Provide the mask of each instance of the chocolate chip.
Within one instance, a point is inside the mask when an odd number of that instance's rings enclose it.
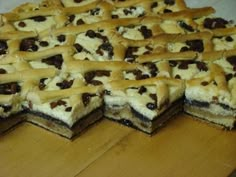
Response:
[[[95,86],[102,85],[103,83],[101,81],[97,80],[92,80],[88,83]]]
[[[204,47],[203,42],[202,40],[187,40],[186,43],[189,47],[189,50],[200,52],[203,52],[204,51]]]
[[[64,110],[67,112],[71,112],[72,108],[73,107],[68,107]]]
[[[224,39],[228,42],[233,42],[235,40],[230,36],[228,36]]]
[[[104,42],[102,43],[108,42],[108,38],[107,37],[100,34],[101,33],[96,33],[96,37],[102,40]],[[101,30],[100,29],[100,31],[101,31]]]
[[[114,54],[113,50],[113,46],[110,44],[112,43],[106,42],[104,43],[103,43],[98,47],[98,51],[103,50],[107,51],[108,53],[109,58],[111,58]]]
[[[111,18],[114,19],[118,19],[120,17],[117,15],[112,15]]]
[[[55,84],[59,87],[61,88],[59,89],[67,89],[71,87],[74,81],[75,80],[68,80],[70,81],[64,80],[62,82],[58,83]]]
[[[201,82],[202,87],[203,86],[206,86],[210,83],[206,81],[202,81],[204,82]]]
[[[97,96],[95,95],[97,94],[83,93],[82,96],[82,101],[85,107],[89,104],[91,97]]]
[[[176,67],[178,63],[175,61],[171,60],[170,62],[169,60],[169,65],[172,67]]]
[[[227,57],[227,59],[226,59],[232,66],[236,66],[236,55],[234,56]]]
[[[144,66],[148,67],[150,71],[151,76],[154,77],[157,75],[158,69],[155,64],[151,62],[146,62],[148,63],[144,63]]]
[[[86,23],[82,20],[82,19],[78,19],[76,23],[76,25],[82,25]]]
[[[83,48],[83,46],[79,45],[81,44],[75,43],[73,46],[75,47],[78,53],[82,52]]]
[[[164,3],[167,5],[174,5],[175,4],[175,0],[164,0]]]
[[[193,64],[193,61],[181,61],[179,65],[178,64],[178,68],[184,70],[188,69],[188,65],[191,64]]]
[[[138,51],[138,47],[128,47],[125,53],[125,59],[126,59],[131,62],[134,61],[137,56],[138,55],[134,55],[133,53]]]
[[[141,28],[139,30],[142,34],[145,40],[146,39],[152,37],[152,30],[149,29],[145,26],[141,26]]]
[[[85,81],[88,83],[90,83],[93,79],[95,76],[95,72],[93,71],[89,71],[91,72],[86,72],[84,75]]]
[[[66,102],[62,100],[57,100],[59,101],[51,102],[50,105],[51,109],[53,109],[58,106],[62,106],[60,105],[66,106]]]
[[[146,87],[142,86],[141,86],[138,91],[138,93],[142,95],[144,93],[147,91]]]
[[[225,77],[227,82],[233,78],[233,74],[231,73],[227,74]]]
[[[162,12],[167,13],[172,13],[172,10],[168,9],[164,9],[164,11]]]
[[[24,28],[26,25],[26,23],[22,21],[18,23],[18,26]]]
[[[185,46],[181,48],[180,52],[190,51],[189,50],[189,48]]]
[[[101,8],[97,8],[90,10],[90,14],[94,16],[95,15],[99,15],[100,9]]]
[[[157,107],[158,106],[154,103],[148,103],[147,102],[146,107],[151,110],[155,110]]]
[[[226,26],[229,22],[222,18],[206,18],[204,21],[203,26],[206,28],[211,29],[222,28],[226,28]]]
[[[74,21],[75,17],[75,15],[73,14],[69,16],[68,15],[69,22],[73,23],[72,22]]]
[[[91,38],[95,38],[96,37],[96,33],[92,30],[88,30],[85,35]]]
[[[46,84],[44,83],[46,79],[47,81],[47,78],[42,78],[41,80],[40,78],[39,85],[38,86],[40,90],[43,90],[45,88]]]
[[[84,0],[74,0],[75,3],[79,3],[83,1]]]
[[[208,71],[208,67],[207,67],[206,63],[197,61],[196,63],[197,67],[200,71]]]
[[[50,44],[46,41],[40,41],[39,44],[41,47],[46,47]]]
[[[151,5],[151,9],[158,7],[158,2],[153,2]]]
[[[132,11],[127,9],[124,9],[123,11],[126,16],[133,13],[132,12]]]
[[[42,59],[42,62],[47,64],[50,65],[54,65],[56,68],[61,69],[61,68],[63,61],[62,55],[58,54],[60,55],[56,55],[45,59]]]
[[[175,74],[175,79],[181,79],[181,77],[178,73],[176,76]]]
[[[12,108],[12,106],[10,105],[0,105],[1,108],[2,106],[4,113],[5,111],[5,113],[10,111]]]
[[[60,42],[65,42],[66,38],[66,36],[64,35],[59,35],[58,37],[57,35],[57,40]]]
[[[0,55],[6,54],[6,52],[8,48],[7,42],[3,40],[0,40]]]
[[[9,83],[0,84],[0,94],[3,94],[8,95],[17,93],[21,91],[21,89],[20,84],[19,86],[17,82],[11,82]]]
[[[157,102],[157,95],[155,94],[149,94],[150,98],[156,102]]]
[[[38,46],[35,44],[36,40],[35,38],[26,38],[28,39],[23,39],[20,44],[20,51],[37,51],[38,50]]]
[[[37,22],[41,22],[46,21],[46,17],[44,16],[37,16],[29,18]]]
[[[5,69],[1,68],[0,69],[0,74],[6,74],[7,72]]]
[[[139,14],[138,17],[141,17],[145,16],[145,13],[141,13],[143,14]]]
[[[186,30],[191,32],[195,32],[194,31],[193,27],[187,24],[183,21],[179,21],[179,23],[180,27],[181,27]]]

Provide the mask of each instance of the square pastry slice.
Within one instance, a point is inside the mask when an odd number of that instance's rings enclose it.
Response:
[[[214,63],[210,63],[208,67],[209,71],[204,73],[200,72],[195,78],[186,82],[185,101],[184,107],[184,111],[199,118],[202,120],[216,124],[224,127],[231,130],[234,126],[236,121],[236,83],[235,72],[230,73],[226,73],[220,65]]]
[[[71,138],[79,133],[80,133],[90,125],[94,123],[102,117],[103,113],[103,101],[101,95],[102,91],[101,87],[89,86],[83,86],[81,87],[64,89],[62,90],[41,90],[30,92],[27,97],[27,102],[25,106],[28,107],[29,111],[28,121],[35,124],[45,128],[64,137]]]
[[[180,80],[173,79],[162,77],[153,78],[142,80],[130,80],[114,81],[110,83],[105,85],[105,89],[106,89],[104,97],[105,103],[105,111],[104,115],[108,118],[119,122],[127,126],[133,127],[150,134],[160,127],[175,114],[182,110],[182,100],[184,92],[184,82]]]

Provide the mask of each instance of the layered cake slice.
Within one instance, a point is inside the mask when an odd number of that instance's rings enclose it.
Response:
[[[184,82],[180,80],[173,79],[162,77],[157,77],[138,81],[132,80],[115,81],[105,85],[105,93],[104,97],[105,105],[105,111],[104,116],[108,118],[119,122],[127,126],[133,127],[143,131],[150,134],[160,127],[168,120],[176,114],[181,111],[183,106],[182,103],[184,91]]]
[[[15,66],[9,65],[0,65],[1,70],[0,79],[0,119],[1,124],[0,125],[0,130],[1,132],[5,131],[9,128],[23,120],[23,118],[21,114],[24,110],[22,106],[22,102],[24,101],[25,97],[30,90],[34,87],[34,83],[38,81],[41,78],[47,77],[51,77],[55,75],[55,70],[43,69],[38,70],[32,69],[23,69],[22,64],[18,64],[22,67],[13,67]],[[15,69],[19,69],[20,68],[22,69],[22,71],[18,71]]]
[[[93,86],[84,86],[71,88],[59,90],[41,90],[30,92],[27,96],[27,102],[26,106],[28,109],[29,117],[28,115],[27,121],[28,121],[45,128],[64,137],[71,138],[76,135],[80,133],[93,123],[102,118],[103,112],[103,100],[101,96],[102,94],[102,88]]]
[[[236,119],[236,84],[235,71],[230,73],[225,72],[219,64],[210,63],[208,72],[200,73],[196,75],[194,79],[188,80],[186,83],[185,98],[184,110],[191,115],[196,116],[202,120],[216,124],[224,127],[228,129],[232,129],[235,125]]]

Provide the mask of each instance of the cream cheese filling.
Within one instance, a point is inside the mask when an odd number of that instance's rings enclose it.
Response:
[[[14,23],[15,28],[20,31],[32,31],[41,32],[45,30],[51,29],[52,27],[56,26],[56,23],[53,17],[49,16],[45,18],[47,19],[46,20],[41,22],[37,22],[32,19],[26,19],[21,21],[22,23],[23,21],[26,25],[23,27],[19,26],[20,21],[15,22]]]

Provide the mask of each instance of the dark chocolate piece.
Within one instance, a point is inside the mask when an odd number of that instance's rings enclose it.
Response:
[[[205,28],[211,29],[222,28],[226,28],[226,26],[229,22],[222,18],[207,18],[205,19],[203,24]]]
[[[3,40],[0,40],[0,55],[5,54],[6,54],[6,52],[8,48],[7,42]]]
[[[46,21],[46,17],[42,16],[37,16],[29,18],[37,22],[41,22]]]
[[[63,65],[63,60],[62,55],[58,54],[60,55],[56,55],[45,59],[42,59],[42,62],[47,64],[50,65],[54,65],[57,69],[61,69],[62,63]]]
[[[200,52],[203,52],[204,51],[204,47],[203,42],[202,40],[188,40],[187,42],[186,40],[186,44],[189,46],[189,50]]]
[[[64,80],[62,82],[58,83],[55,84],[59,87],[61,88],[59,89],[67,89],[71,87],[74,81],[75,80],[68,80],[70,81]]]
[[[175,4],[175,0],[164,0],[164,3],[167,5],[174,5]]]
[[[20,44],[20,51],[37,51],[38,49],[38,47],[35,43],[37,39],[35,38],[26,38],[28,39],[23,39]]]
[[[23,28],[26,27],[26,23],[22,21],[18,23],[18,26]]]
[[[142,94],[146,92],[147,90],[145,86],[141,86],[138,91],[138,93],[142,95]]]
[[[21,91],[21,89],[20,85],[16,82],[12,82],[8,83],[0,84],[0,94],[3,94],[8,95],[17,93]]]
[[[82,19],[78,19],[76,23],[78,25],[82,25],[86,23],[82,20]]]
[[[78,53],[82,52],[83,48],[83,46],[77,43],[75,43],[74,46],[76,49]]]
[[[1,68],[0,69],[0,74],[6,74],[7,72],[5,69]]]
[[[151,5],[151,9],[158,7],[158,2],[153,2]]]
[[[42,90],[43,90],[46,86],[45,82],[44,84],[45,80],[47,80],[47,78],[42,78],[41,80],[40,78],[39,85],[39,89]]]
[[[46,41],[40,41],[39,44],[41,47],[46,47],[50,44]]]
[[[51,102],[50,105],[51,109],[53,109],[58,106],[62,106],[60,105],[66,106],[66,102],[62,100],[57,100],[59,101]]]
[[[194,32],[194,31],[193,27],[187,24],[183,21],[179,21],[179,23],[180,27],[181,27],[186,30],[190,32]]]
[[[10,105],[0,105],[1,108],[2,106],[4,113],[5,111],[5,113],[10,111],[12,108],[12,106]]]
[[[142,34],[145,40],[146,39],[152,37],[152,30],[149,29],[145,26],[141,26],[141,28],[139,30]]]
[[[82,101],[85,107],[90,103],[91,96],[92,97],[96,96],[96,94],[84,93],[83,93],[82,96]]]

